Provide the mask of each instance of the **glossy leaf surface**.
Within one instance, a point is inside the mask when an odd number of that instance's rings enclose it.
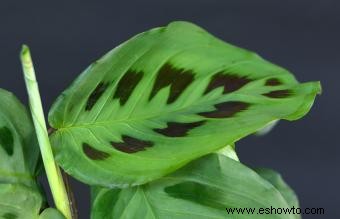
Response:
[[[186,22],[174,22],[165,27],[156,28],[136,36],[111,51],[86,69],[70,87],[58,99],[50,111],[49,118],[50,125],[56,130],[51,136],[58,163],[68,173],[87,184],[107,186],[126,186],[143,184],[172,172],[195,159],[219,149],[262,128],[274,120],[283,119],[292,120],[297,119],[307,113],[320,89],[319,83],[315,82],[299,84],[289,72],[262,59],[256,54],[220,41],[199,27]]]
[[[268,218],[272,219],[279,218],[291,219],[296,218],[294,215],[284,214],[279,215],[241,214],[228,214],[225,208],[267,208],[271,206],[277,208],[289,208],[290,206],[280,192],[270,183],[261,177],[255,172],[242,164],[223,155],[211,154],[192,162],[178,171],[170,175],[145,185],[123,189],[101,189],[97,188],[93,190],[94,197],[92,203],[92,219],[113,219],[117,218],[126,219],[138,218],[143,219],[151,219],[155,218],[164,219],[209,219],[242,218]]]

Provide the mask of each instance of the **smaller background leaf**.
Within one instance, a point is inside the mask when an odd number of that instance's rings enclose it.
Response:
[[[11,93],[0,88],[0,183],[22,183],[33,186],[34,182],[34,178],[40,168],[40,153],[33,125],[30,117],[24,105]]]
[[[156,218],[165,219],[200,219],[251,218],[290,219],[297,218],[293,215],[282,215],[236,214],[228,214],[225,208],[263,208],[274,207],[289,208],[290,206],[282,195],[275,187],[252,170],[239,162],[220,154],[210,154],[192,162],[183,168],[170,175],[145,185],[123,189],[93,188],[92,210],[91,219],[116,219],[114,218],[129,219],[137,218],[144,219]]]
[[[24,105],[10,92],[0,89],[0,219],[46,219],[44,218],[57,219],[62,218],[57,210],[51,209],[45,210],[42,216],[39,217],[40,212],[45,206],[45,200],[42,194],[42,190],[37,183],[37,177],[38,173],[41,168],[40,157],[40,153],[32,121],[30,116]]]

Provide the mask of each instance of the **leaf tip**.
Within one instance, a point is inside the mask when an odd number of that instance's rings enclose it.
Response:
[[[317,94],[320,95],[322,94],[322,86],[320,81],[316,81],[315,83],[316,83]]]
[[[20,56],[22,57],[26,55],[30,52],[29,49],[29,47],[25,44],[23,44],[21,48]]]
[[[30,50],[28,46],[25,44],[23,44],[21,48],[20,54],[20,58],[23,65],[26,66],[30,66],[32,61],[31,60]]]

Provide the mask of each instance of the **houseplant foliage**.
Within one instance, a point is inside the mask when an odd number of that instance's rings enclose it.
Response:
[[[58,98],[49,112],[48,121],[53,130],[50,139],[56,162],[68,174],[92,187],[92,209],[91,218],[223,218],[227,216],[225,209],[229,207],[298,207],[298,202],[294,193],[284,182],[277,172],[266,169],[251,169],[240,163],[234,150],[234,143],[248,135],[258,132],[282,119],[292,121],[300,118],[308,112],[321,85],[317,82],[299,83],[290,72],[263,59],[256,54],[221,41],[194,24],[186,22],[174,22],[165,27],[156,28],[140,34],[123,43],[89,66]],[[35,146],[35,156],[13,158],[22,162],[28,162],[32,166],[39,157]],[[268,218],[299,218],[299,215],[267,215]],[[7,153],[8,147],[1,140],[0,155]],[[11,121],[15,124],[14,116],[4,114],[5,122]],[[29,126],[30,134],[33,140],[34,128]],[[30,176],[36,176],[34,170],[30,167]],[[16,183],[15,179],[7,180],[6,183]],[[238,218],[246,218],[250,215],[238,215]],[[0,140],[6,135],[0,132]]]
[[[7,219],[46,219],[50,218],[60,219],[65,218],[53,209],[48,209],[44,210],[46,206],[45,198],[42,194],[41,189],[36,180],[41,168],[41,163],[39,157],[39,150],[31,119],[25,107],[10,93],[4,90],[0,89],[0,218]]]
[[[58,99],[50,111],[49,118],[50,125],[57,130],[51,135],[51,141],[54,146],[57,161],[65,171],[86,184],[112,187],[116,186],[123,187],[142,184],[166,175],[181,167],[190,161],[222,148],[262,128],[272,121],[280,119],[294,120],[300,118],[308,111],[315,96],[319,89],[319,84],[315,82],[299,84],[289,72],[264,60],[253,53],[222,42],[195,25],[184,22],[175,22],[163,28],[156,28],[136,36],[113,50],[87,68],[78,78]]]
[[[210,154],[196,160],[187,165],[174,173],[152,182],[144,185],[123,189],[94,188],[92,192],[94,197],[93,203],[92,214],[92,219],[109,218],[194,218],[200,219],[211,218],[226,218],[227,214],[225,208],[241,207],[264,208],[271,206],[278,208],[288,208],[292,206],[298,207],[297,199],[292,191],[275,172],[268,170],[261,170],[259,169],[257,173],[238,162],[223,155],[217,154]],[[251,218],[299,218],[299,215],[251,215]],[[263,173],[277,180],[272,184],[261,177]],[[250,214],[236,215],[240,218],[249,218]]]

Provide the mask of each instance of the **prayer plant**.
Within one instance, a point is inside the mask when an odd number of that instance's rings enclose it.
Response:
[[[160,218],[183,219],[234,218],[226,213],[226,207],[298,207],[297,197],[276,172],[266,169],[252,169],[239,162],[235,149],[235,143],[244,137],[260,131],[281,119],[292,121],[300,118],[308,112],[320,90],[319,82],[299,83],[290,72],[263,59],[256,54],[221,41],[194,24],[186,22],[173,22],[167,26],[153,29],[137,35],[109,52],[89,66],[55,102],[49,112],[48,119],[50,130],[48,135],[33,65],[28,47],[22,47],[21,58],[25,80],[29,96],[30,112],[9,92],[0,89],[0,219],[75,218],[59,167],[68,174],[91,187],[91,219],[147,219]],[[46,173],[56,208],[49,208],[37,178],[43,167]],[[299,215],[252,215],[252,218],[299,218]],[[245,214],[236,218],[250,218]]]

